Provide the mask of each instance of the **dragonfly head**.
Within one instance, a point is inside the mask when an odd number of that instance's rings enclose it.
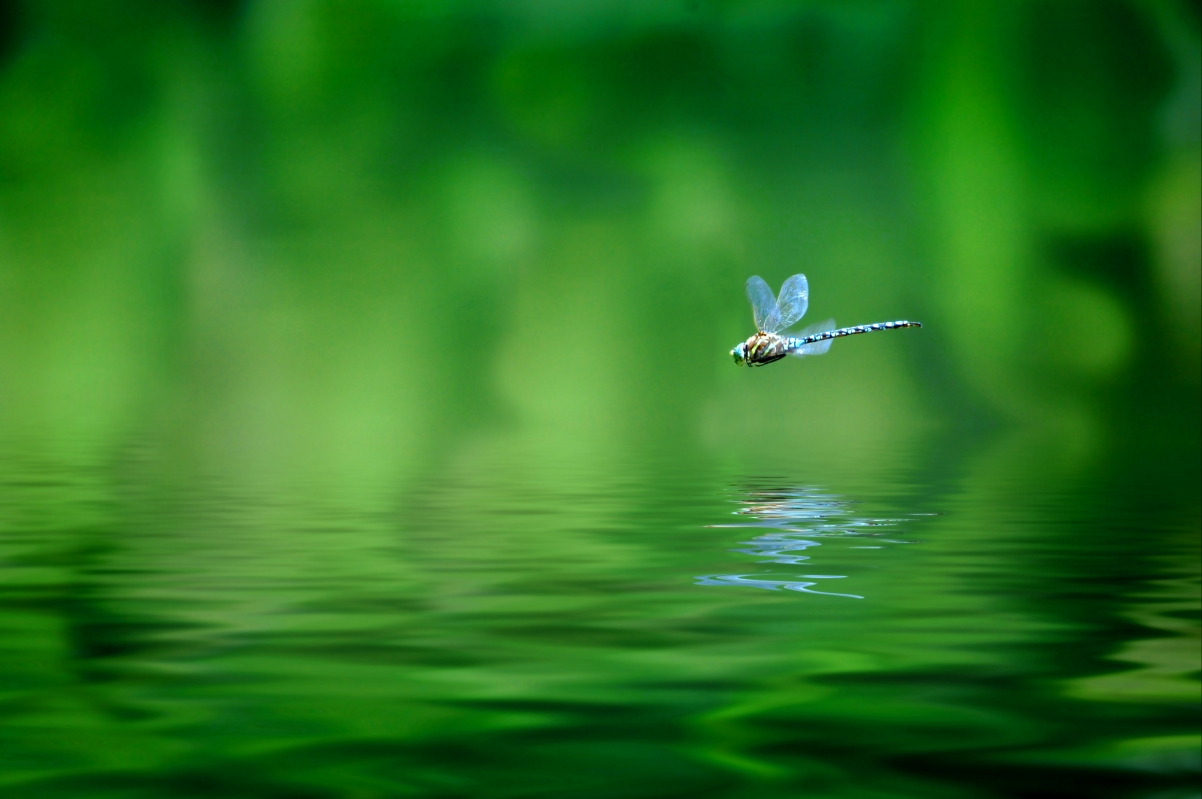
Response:
[[[731,350],[731,354],[736,365],[743,365],[746,359],[745,350],[746,342],[742,342]]]

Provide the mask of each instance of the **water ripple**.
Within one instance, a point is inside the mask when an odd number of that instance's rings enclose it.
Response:
[[[758,579],[745,575],[706,575],[697,577],[697,585],[733,585],[775,590],[782,589],[808,593],[859,599],[865,598],[859,595],[817,591],[812,590],[809,586],[815,586],[816,582],[803,580],[791,581]],[[809,575],[815,577],[831,578],[836,577],[845,577],[841,575]]]
[[[729,551],[760,558],[757,563],[797,566],[807,564],[815,556],[807,551],[821,546],[824,538],[850,539],[871,538],[873,543],[845,547],[846,549],[873,550],[885,549],[884,544],[911,544],[917,541],[883,537],[886,533],[878,528],[889,528],[888,534],[894,536],[905,533],[896,526],[917,516],[931,516],[939,514],[907,514],[907,518],[859,517],[852,507],[858,503],[829,494],[814,486],[766,489],[739,489],[738,508],[732,514],[743,518],[734,523],[707,525],[708,528],[756,529],[768,531],[749,540],[737,542],[743,546]],[[862,599],[861,595],[812,590],[816,580],[848,578],[846,574],[807,574],[788,579],[769,579],[767,575],[754,574],[698,575],[696,585],[744,586],[772,590],[788,590],[813,594]]]

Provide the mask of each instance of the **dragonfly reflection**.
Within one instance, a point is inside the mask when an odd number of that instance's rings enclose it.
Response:
[[[784,281],[778,299],[764,280],[758,276],[750,277],[746,284],[746,292],[752,306],[757,333],[731,350],[735,363],[739,365],[746,363],[749,367],[766,365],[789,355],[798,357],[825,354],[836,338],[882,330],[910,327],[921,327],[921,323],[903,320],[835,329],[833,319],[810,326],[791,336],[781,334],[795,324],[805,315],[808,305],[808,283],[804,274],[796,274]]]
[[[892,528],[904,519],[858,517],[852,510],[853,502],[806,488],[750,490],[740,502],[743,506],[733,513],[744,518],[735,523],[707,525],[712,528],[749,528],[769,531],[748,541],[739,542],[747,547],[731,551],[763,558],[756,562],[792,566],[807,566],[812,557],[808,550],[821,546],[823,538],[866,539],[865,543],[850,546],[855,549],[881,549],[886,544],[905,544],[914,542],[885,536],[890,534],[884,528]],[[777,579],[767,574],[699,575],[697,585],[735,585],[773,590],[787,590],[852,598],[864,598],[860,595],[813,590],[819,581],[846,578],[839,574],[800,574],[788,579]]]

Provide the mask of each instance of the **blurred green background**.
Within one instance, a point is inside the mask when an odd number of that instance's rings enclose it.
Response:
[[[1123,791],[1142,779],[1196,785],[1200,343],[1202,59],[1197,2],[782,2],[778,0],[314,0],[0,1],[0,713],[0,790],[15,796],[558,797],[805,796],[1191,796]],[[735,502],[745,512],[888,519],[898,540],[845,552],[829,540],[816,563],[866,602],[691,584],[696,575],[755,569],[728,523]],[[827,357],[737,369],[727,351],[754,331],[742,282],[759,273],[775,287],[796,271],[810,276],[810,320],[922,320],[924,328],[841,340]],[[897,547],[927,515],[924,546]]]
[[[471,438],[520,430],[533,447],[589,460],[648,442],[722,449],[775,436],[812,446],[899,441],[930,425],[1034,425],[1078,448],[1147,422],[1196,437],[1199,375],[1199,27],[1197,3],[618,2],[412,2],[401,0],[74,3],[49,1],[0,4],[0,395],[4,433],[98,453],[138,436],[170,441],[196,458],[274,463],[352,480],[402,478]],[[750,373],[732,366],[726,351],[752,331],[742,281],[759,273],[775,285],[798,270],[811,277],[811,316],[852,324],[898,318],[922,319],[927,329],[840,343],[832,356]],[[820,418],[788,410],[821,406]]]

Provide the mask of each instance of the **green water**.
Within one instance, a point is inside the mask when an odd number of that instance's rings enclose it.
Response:
[[[1103,460],[1073,479],[1050,482],[1049,452],[1022,443],[923,441],[909,449],[724,463],[711,454],[647,451],[605,464],[542,459],[511,437],[449,459],[408,485],[362,485],[353,493],[313,479],[289,486],[202,474],[174,480],[169,464],[134,448],[106,463],[6,462],[3,495],[4,795],[50,797],[678,797],[1191,796],[1198,769],[1198,515],[1171,464],[1149,465],[1138,474]]]

